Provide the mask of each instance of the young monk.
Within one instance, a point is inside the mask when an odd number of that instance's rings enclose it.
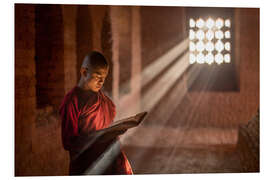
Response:
[[[98,52],[93,51],[84,58],[80,73],[81,77],[79,83],[69,92],[65,96],[60,108],[60,113],[62,121],[62,140],[64,149],[69,151],[70,157],[69,175],[78,175],[85,174],[90,169],[101,160],[106,151],[110,150],[112,144],[116,144],[119,145],[118,136],[125,132],[116,132],[113,134],[100,135],[104,128],[108,127],[112,123],[116,113],[114,104],[101,90],[108,73],[109,66],[104,56]],[[112,162],[108,162],[106,169],[98,170],[104,174],[133,174],[131,167],[124,153],[120,150],[116,157],[112,157]]]

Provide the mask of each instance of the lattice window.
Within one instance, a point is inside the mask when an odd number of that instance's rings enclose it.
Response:
[[[211,65],[213,63],[219,64],[226,63],[231,63],[231,19],[224,19],[220,17],[215,19],[211,18],[206,19],[200,18],[196,19],[190,18],[189,21],[189,38],[190,42],[189,47],[190,55],[189,60],[190,64],[198,63],[199,64],[207,64]]]

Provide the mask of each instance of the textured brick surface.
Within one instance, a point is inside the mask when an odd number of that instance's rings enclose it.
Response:
[[[260,154],[260,150],[259,123],[260,119],[259,118],[259,114],[256,115],[256,116],[249,121],[247,125],[240,126],[239,131],[237,149],[238,155],[240,158],[242,167],[245,172],[258,172],[260,171],[259,166]]]
[[[80,78],[80,71],[81,65],[86,54],[88,54],[93,47],[92,43],[93,39],[92,40],[93,28],[93,24],[91,16],[91,9],[88,5],[77,6],[76,27],[76,44],[77,64],[77,82]]]
[[[31,170],[31,158],[26,154],[30,154],[32,150],[32,133],[34,125],[35,119],[36,106],[35,91],[35,63],[34,59],[35,53],[35,20],[35,10],[34,6],[30,5],[23,5],[15,5],[15,174],[19,174],[23,175],[29,173]]]
[[[187,112],[188,116],[186,122],[194,122],[192,126],[199,126],[214,127],[227,128],[236,127],[240,124],[245,124],[256,112],[259,106],[259,19],[258,10],[252,9],[248,10],[246,9],[235,9],[235,21],[240,23],[236,23],[237,30],[235,35],[237,40],[240,40],[235,44],[238,55],[236,61],[239,63],[238,72],[240,76],[240,92],[189,92],[182,103],[184,104],[178,108],[180,112]]]
[[[65,88],[64,93],[65,94],[72,89],[77,82],[78,73],[77,66],[77,52],[76,35],[76,18],[77,6],[75,5],[71,5],[67,6],[62,6],[63,16],[63,23],[64,33],[63,31],[64,41],[64,84]]]
[[[105,6],[87,6],[65,5],[16,5],[15,8],[15,97],[15,176],[64,175],[68,174],[69,157],[67,152],[62,148],[60,118],[58,114],[58,108],[65,94],[77,84],[78,70],[77,65],[82,63],[78,59],[83,57],[89,51],[95,49],[101,51],[101,36],[105,13],[109,8]],[[109,30],[107,26],[103,30],[105,34]],[[87,19],[84,17],[89,14]],[[93,11],[90,11],[91,7]]]
[[[36,15],[35,22],[35,28],[36,32],[35,41],[35,49],[36,71],[36,78],[37,82],[36,86],[37,98],[37,103],[38,107],[42,107],[45,105],[53,105],[54,107],[58,107],[63,97],[62,91],[64,90],[64,84],[63,77],[64,73],[63,56],[63,20],[62,13],[60,5],[36,5],[35,11]]]
[[[102,24],[101,37],[101,45],[102,51],[105,57],[109,63],[110,67],[106,80],[103,86],[104,88],[104,92],[105,90],[108,96],[112,97],[112,89],[113,71],[112,52],[112,45],[113,41],[112,38],[112,34],[110,16],[110,10],[108,6],[107,9],[107,10],[104,16]]]
[[[131,7],[129,6],[114,6],[111,10],[111,14],[113,33],[113,43],[115,43],[113,51],[115,51],[113,53],[117,54],[115,58],[113,59],[113,63],[117,70],[115,70],[117,74],[117,80],[119,83],[119,89],[118,91],[120,96],[122,96],[130,93],[131,89],[130,85],[131,73]]]
[[[185,19],[184,12],[184,8],[176,7],[149,7],[145,6],[141,8],[141,34],[142,56],[142,66],[143,68],[150,64],[154,60],[160,56],[182,40],[183,40],[186,34],[184,33]]]
[[[36,176],[45,175],[64,175],[68,173],[68,167],[69,159],[68,152],[64,150],[62,146],[61,135],[61,128],[59,118],[57,112],[53,112],[52,109],[47,107],[47,109],[38,110],[37,114],[37,118],[39,118],[43,124],[37,122],[33,134],[33,149],[31,154],[32,162],[33,162],[31,174],[28,175],[38,175]]]

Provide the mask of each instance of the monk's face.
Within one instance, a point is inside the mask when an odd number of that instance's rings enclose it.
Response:
[[[87,74],[86,79],[85,77],[84,89],[86,90],[90,90],[94,92],[98,92],[102,87],[108,74],[108,71],[109,69],[105,67],[100,67],[102,68],[94,68],[90,70]]]

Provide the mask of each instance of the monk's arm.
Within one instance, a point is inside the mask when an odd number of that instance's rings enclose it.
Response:
[[[62,121],[62,141],[65,149],[68,150],[79,150],[87,146],[88,147],[92,145],[92,144],[101,143],[109,143],[113,141],[120,135],[124,133],[126,131],[112,131],[108,128],[103,129],[90,132],[89,134],[80,134],[78,128],[78,121],[80,113],[79,111],[77,99],[71,99],[73,100],[67,102],[60,110],[60,114]]]

